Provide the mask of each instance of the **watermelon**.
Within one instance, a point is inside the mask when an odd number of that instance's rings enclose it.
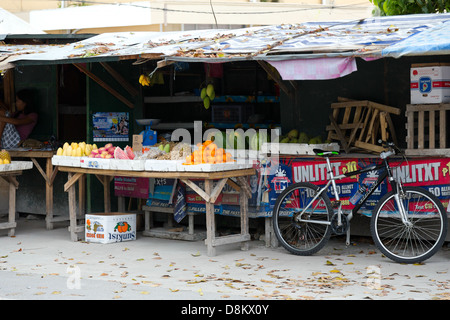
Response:
[[[116,147],[114,151],[114,158],[117,159],[129,159],[129,158],[125,152],[119,147]]]
[[[128,157],[129,159],[133,160],[135,156],[135,155],[131,147],[127,146],[126,146],[124,150],[124,151]]]

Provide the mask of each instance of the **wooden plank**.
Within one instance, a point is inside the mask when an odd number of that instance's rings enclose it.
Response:
[[[446,125],[446,111],[444,110],[440,110],[439,113],[440,115],[439,132],[440,148],[446,148]]]
[[[450,153],[450,149],[448,148],[444,149],[420,149],[422,150],[414,149],[407,149],[405,150],[405,154],[408,156],[448,156]]]
[[[425,110],[428,111],[435,110],[433,111],[450,110],[450,104],[448,103],[442,103],[440,104],[433,104],[417,105],[413,105],[409,104],[406,109],[407,111],[411,111],[416,112]]]
[[[48,185],[50,183],[49,178],[48,179],[47,175],[42,168],[35,158],[31,158],[32,161],[42,176]]]
[[[206,209],[206,223],[207,235],[205,241],[207,248],[207,256],[216,256],[215,241],[215,237],[216,239],[215,232],[216,230],[215,221],[214,204],[208,201],[205,203]],[[211,194],[212,190],[212,185],[213,181],[209,179],[205,179],[205,191],[207,195]]]
[[[373,151],[374,152],[379,153],[385,151],[385,150],[383,147],[360,141],[355,141],[355,146],[361,148]]]
[[[192,178],[197,179],[212,179],[216,180],[224,178],[233,178],[239,176],[246,176],[253,175],[257,172],[254,168],[220,171],[208,172],[204,171],[200,172],[180,172],[176,171],[170,172],[146,171],[109,170],[89,168],[62,166],[58,166],[58,170],[64,172],[70,172],[114,176],[140,177],[145,178],[183,178],[188,179]]]
[[[68,183],[65,184],[65,191],[68,192],[69,217],[70,221],[69,231],[70,231],[72,241],[78,241],[78,237],[76,227],[77,223],[76,212],[76,195],[75,186],[73,185],[80,177],[81,173],[68,173]],[[71,183],[69,185],[69,182],[73,182]],[[67,184],[67,189],[66,187]]]
[[[251,196],[251,191],[249,186],[244,177],[240,177],[240,182],[242,187],[240,193],[240,200],[239,198],[240,206],[240,212],[241,218],[240,216],[241,228],[241,238],[249,239],[247,240],[242,240],[241,246],[241,250],[248,250],[248,242],[246,241],[250,240],[249,233],[249,228],[248,205],[248,200]]]
[[[16,189],[18,189],[19,185],[19,184],[15,176],[7,176],[6,179],[9,183],[11,185]]]
[[[215,246],[223,245],[228,244],[240,242],[245,242],[250,240],[250,235],[248,234],[243,234],[245,235],[239,234],[233,234],[235,235],[231,235],[223,236],[219,237],[212,240],[212,245]]]
[[[215,203],[215,202],[220,194],[224,186],[227,182],[228,178],[224,178],[219,181],[214,188],[210,196],[210,197],[209,201],[213,203]]]
[[[414,149],[414,112],[412,111],[406,111],[407,125],[407,149]]]
[[[334,128],[335,131],[338,136],[342,146],[346,153],[350,152],[349,151],[349,147],[348,145],[345,137],[339,128],[339,127],[334,118],[330,115],[330,119],[331,123]]]
[[[17,227],[17,223],[15,222],[2,222],[4,223],[0,223],[0,229],[8,229],[15,228]]]
[[[369,126],[367,131],[367,135],[365,141],[367,143],[373,135],[373,130],[375,123],[376,120],[380,111],[379,109],[375,109],[372,116],[370,120]]]
[[[46,229],[49,230],[53,229],[53,223],[52,225],[53,217],[53,183],[56,176],[57,170],[57,168],[54,169],[52,163],[51,158],[47,158],[46,161],[46,178],[47,176],[46,182],[47,182],[45,186],[46,190]]]
[[[80,173],[75,173],[73,176],[72,173],[69,177],[68,181],[64,184],[64,191],[67,192],[71,188],[73,184],[77,182],[77,180],[84,174],[79,172]]]
[[[260,60],[256,60],[259,64],[279,86],[281,90],[283,90],[287,95],[291,96],[294,94],[292,90],[284,83],[280,76],[278,72],[275,72],[270,66],[269,67],[267,62]]]
[[[386,118],[389,129],[389,131],[391,135],[392,140],[396,146],[397,145],[398,145],[397,135],[396,134],[395,127],[393,123],[389,113],[386,113]]]
[[[198,185],[191,181],[187,179],[179,179],[183,182],[196,192],[199,195],[207,202],[211,201],[210,200],[210,195],[200,188]]]
[[[419,111],[418,114],[418,149],[423,149],[424,147],[424,111]]]
[[[237,177],[237,179],[241,188],[241,192],[243,188],[246,198],[250,198],[252,195],[251,189],[248,183],[244,177]]]
[[[138,90],[132,85],[118,72],[107,63],[105,62],[100,62],[100,65],[102,65],[104,69],[110,73],[122,87],[126,90],[134,97],[138,95],[139,94],[139,90]]]
[[[366,100],[362,100],[356,101],[358,100],[351,100],[353,101],[348,101],[333,103],[331,104],[331,108],[334,109],[352,107],[364,107],[368,106],[368,101]]]
[[[119,93],[107,84],[97,76],[90,71],[88,70],[80,64],[74,64],[80,71],[84,73],[90,78],[102,87],[109,92],[119,100],[132,109],[134,108],[134,104],[124,97]]]
[[[434,149],[435,147],[435,111],[433,110],[431,111],[429,111],[429,149]]]
[[[357,140],[360,141],[362,141],[364,137],[364,135],[366,131],[368,122],[369,122],[370,115],[373,113],[374,109],[369,107],[366,112],[364,119],[363,127]]]
[[[240,187],[237,183],[232,180],[233,179],[228,178],[227,183],[227,184],[231,186],[235,191],[240,192]]]
[[[382,141],[388,141],[387,132],[387,128],[386,115],[387,113],[383,111],[384,112],[380,112],[380,119],[381,137]]]
[[[401,114],[401,110],[398,108],[393,107],[377,103],[370,101],[368,101],[368,105],[371,107],[375,108],[380,111],[384,111],[392,114],[399,115]]]
[[[18,187],[18,183],[15,177],[14,176],[10,176],[9,178],[8,176],[9,184],[9,208],[8,223],[15,223],[16,209],[16,190]],[[8,236],[12,237],[15,233],[15,229],[11,228],[8,233]]]

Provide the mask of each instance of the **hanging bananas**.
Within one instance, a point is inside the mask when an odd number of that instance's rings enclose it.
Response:
[[[150,77],[148,75],[142,74],[141,74],[139,78],[139,83],[143,86],[150,86]]]

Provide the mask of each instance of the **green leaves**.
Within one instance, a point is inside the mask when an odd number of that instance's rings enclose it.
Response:
[[[403,15],[407,14],[432,13],[442,13],[446,11],[450,11],[450,2],[443,0],[370,0],[380,11],[381,16]]]

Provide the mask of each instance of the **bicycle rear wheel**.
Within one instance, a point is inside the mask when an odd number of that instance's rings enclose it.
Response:
[[[331,232],[330,220],[333,212],[329,197],[324,193],[320,194],[313,202],[314,197],[320,188],[308,182],[294,184],[285,189],[278,198],[273,209],[273,221],[274,231],[278,240],[283,247],[290,252],[297,255],[311,255],[322,249],[329,239]],[[309,205],[311,206],[302,214],[300,213]]]
[[[446,236],[447,230],[447,215],[439,199],[425,189],[418,187],[403,187],[403,194],[399,194],[400,201],[402,202],[407,214],[408,223],[405,224],[402,220],[394,196],[396,195],[392,191],[386,194],[379,202],[372,214],[371,223],[371,231],[374,242],[383,254],[394,261],[401,263],[414,263],[421,262],[431,257],[441,248]]]

